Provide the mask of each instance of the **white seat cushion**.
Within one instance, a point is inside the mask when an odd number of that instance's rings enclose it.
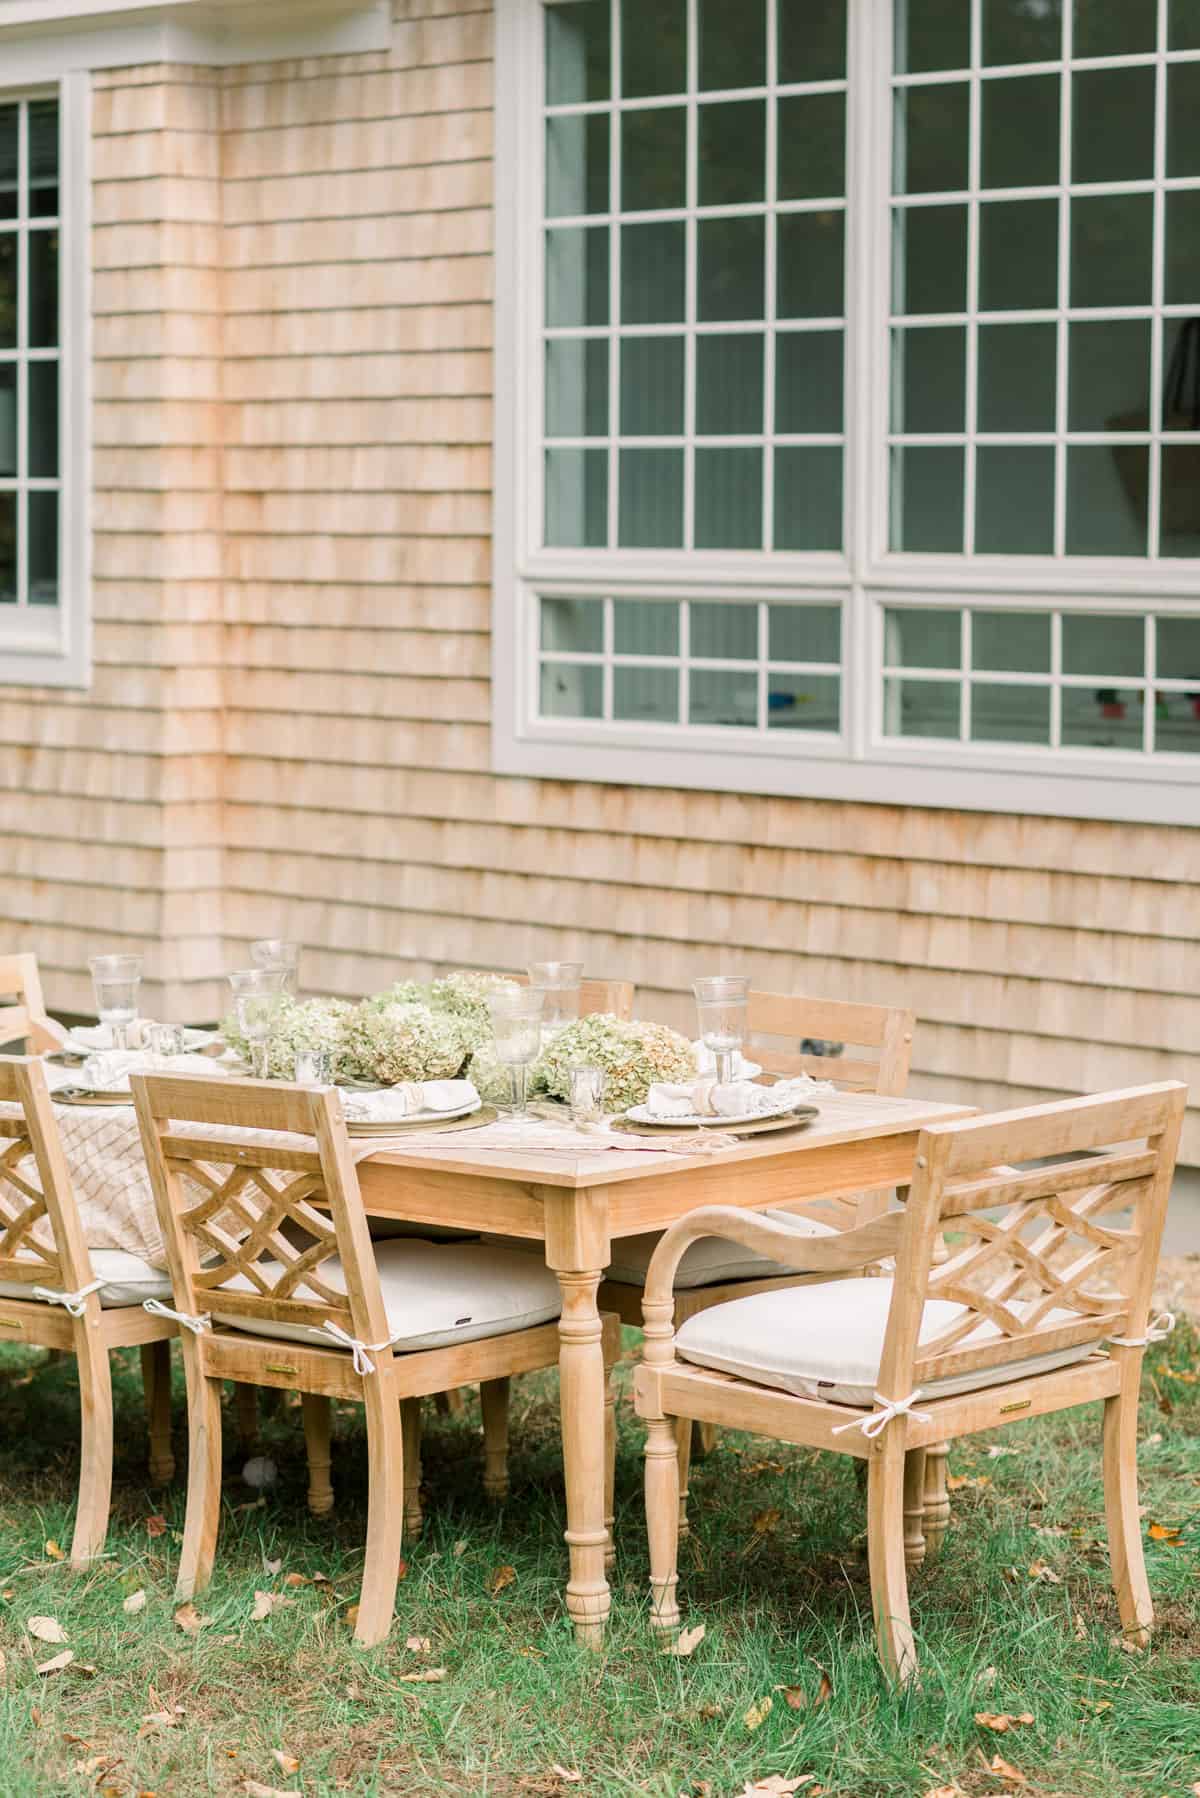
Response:
[[[733,1281],[787,1276],[798,1271],[726,1239],[706,1236],[690,1246],[682,1258],[674,1283],[676,1290],[686,1290]],[[613,1240],[611,1247],[612,1260],[604,1278],[614,1283],[643,1287],[652,1255],[661,1240],[661,1231]],[[828,1224],[784,1211],[768,1211],[763,1215],[792,1229],[798,1236],[810,1238],[838,1233]]]
[[[413,1239],[399,1239],[376,1246],[376,1261],[389,1332],[402,1353],[438,1348],[524,1329],[559,1317],[561,1306],[560,1288],[552,1271],[526,1254],[485,1244],[439,1244]],[[209,1300],[215,1321],[253,1334],[329,1347],[335,1346],[318,1325],[292,1325],[221,1313],[218,1289]],[[322,1264],[319,1275],[326,1285],[344,1293],[346,1285],[340,1261],[336,1257]],[[228,1291],[254,1291],[254,1286],[244,1274],[225,1282]],[[262,1263],[263,1274],[270,1280],[283,1270],[278,1263]],[[318,1295],[301,1283],[291,1297],[318,1299]]]
[[[99,1294],[102,1308],[136,1306],[151,1298],[169,1302],[172,1291],[170,1276],[165,1270],[155,1268],[135,1255],[121,1250],[92,1250],[90,1256],[95,1278],[107,1282]],[[0,1298],[33,1299],[32,1286],[17,1282],[0,1281]],[[53,1283],[43,1279],[40,1284],[53,1288]]]
[[[802,1397],[872,1407],[894,1281],[883,1277],[846,1280],[753,1295],[715,1306],[687,1320],[675,1336],[678,1358]],[[924,1397],[942,1397],[1048,1371],[1088,1356],[1094,1343],[1015,1359],[993,1368],[934,1381],[920,1388]],[[964,1307],[946,1300],[926,1301],[920,1339],[931,1340],[963,1315]],[[983,1323],[956,1347],[979,1347],[1001,1334],[992,1323]],[[1044,1321],[1055,1324],[1076,1321],[1076,1313],[1052,1312]],[[905,1398],[907,1393],[888,1394],[887,1398]]]

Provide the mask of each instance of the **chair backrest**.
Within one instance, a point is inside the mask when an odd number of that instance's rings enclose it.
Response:
[[[611,1014],[622,1020],[632,1019],[635,991],[634,983],[626,981],[595,979],[583,979],[580,990],[580,1015]],[[495,977],[523,985],[529,985],[528,973],[497,973]]]
[[[804,1072],[850,1089],[899,1096],[906,1090],[912,1047],[915,1013],[902,1007],[876,1006],[804,996],[752,991],[749,996],[746,1052],[771,1072],[785,1076]],[[831,1051],[820,1054],[800,1048],[806,1042],[832,1046]],[[875,1051],[873,1056],[846,1053],[847,1049]]]
[[[35,1057],[0,1057],[0,1101],[21,1107],[19,1116],[0,1116],[0,1281],[44,1285],[58,1291],[76,1292],[92,1281],[90,1258],[83,1237],[75,1197],[41,1062]]]
[[[1115,1336],[1144,1337],[1187,1091],[1181,1083],[1161,1084],[932,1126],[919,1138],[914,1175],[900,1229],[893,1296],[881,1364],[879,1392],[897,1398],[940,1380]],[[917,1346],[926,1300],[946,1300],[959,1307]],[[951,1238],[948,1259],[935,1266],[935,1243],[943,1231]],[[1023,1171],[1012,1163],[1039,1163]],[[1127,1223],[1113,1215],[1131,1211]]]
[[[131,1084],[178,1308],[193,1316],[219,1309],[222,1315],[320,1328],[327,1319],[361,1342],[382,1342],[389,1334],[366,1220],[337,1091],[270,1082],[212,1079],[202,1076],[134,1075]],[[321,1267],[335,1255],[341,1260],[345,1292],[322,1278]],[[243,1276],[244,1290],[229,1290],[227,1282]]]
[[[35,1051],[45,1051],[58,1047],[57,1039],[45,1028],[46,1016],[37,959],[32,952],[0,956],[0,1046],[23,1040]]]

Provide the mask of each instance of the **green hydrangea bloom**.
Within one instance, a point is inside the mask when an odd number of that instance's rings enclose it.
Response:
[[[623,1111],[645,1101],[651,1085],[658,1081],[686,1081],[696,1077],[696,1057],[691,1044],[678,1033],[661,1024],[636,1021],[624,1021],[611,1014],[595,1014],[577,1020],[558,1033],[543,1051],[533,1070],[535,1081],[554,1097],[570,1099],[570,1066],[581,1064],[600,1066],[605,1072],[604,1105],[611,1112]]]

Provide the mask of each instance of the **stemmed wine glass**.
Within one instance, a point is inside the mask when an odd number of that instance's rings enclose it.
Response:
[[[253,1078],[266,1079],[268,1075],[269,1041],[285,979],[286,969],[280,965],[234,971],[226,976],[233,992],[238,1028],[250,1045]]]
[[[89,958],[98,1015],[102,1023],[109,1025],[113,1048],[121,1051],[128,1048],[128,1027],[137,1017],[138,992],[142,975],[143,959],[140,955],[109,954]]]
[[[749,981],[746,977],[716,976],[698,979],[693,984],[702,1041],[715,1056],[717,1082],[723,1085],[731,1083],[735,1060],[745,1036]]]
[[[493,994],[488,1000],[497,1060],[509,1070],[511,1098],[510,1113],[515,1118],[527,1118],[526,1094],[528,1069],[538,1055],[541,1044],[541,1024],[543,1008],[543,991],[531,987]]]
[[[261,939],[250,943],[249,950],[251,959],[256,967],[264,969],[279,969],[282,973],[280,990],[294,997],[297,991],[300,948],[298,943],[281,939]]]
[[[543,993],[541,1043],[546,1044],[570,1023],[578,1018],[583,967],[582,962],[536,962],[528,965],[530,987]]]

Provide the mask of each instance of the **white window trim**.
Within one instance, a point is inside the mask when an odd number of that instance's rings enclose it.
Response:
[[[1200,563],[1172,558],[965,557],[892,553],[887,547],[890,231],[887,167],[891,124],[891,6],[888,0],[849,0],[851,68],[869,75],[850,84],[847,128],[847,344],[844,554],[550,550],[539,547],[542,292],[542,0],[508,0],[496,13],[496,397],[493,631],[493,768],[502,774],[1146,822],[1200,824],[1200,756],[932,743],[883,736],[881,600],[1087,610],[1089,601],[1128,599],[1133,610],[1194,611],[1200,598]],[[540,593],[589,598],[625,591],[644,597],[841,599],[845,609],[841,739],[667,726],[601,724],[536,716],[537,608]]]
[[[54,93],[59,99],[60,138],[59,233],[59,538],[58,603],[54,607],[0,607],[0,684],[78,687],[87,686],[91,669],[91,400],[90,113],[91,81],[84,70],[44,68],[39,81],[18,87],[0,86],[0,102]]]

